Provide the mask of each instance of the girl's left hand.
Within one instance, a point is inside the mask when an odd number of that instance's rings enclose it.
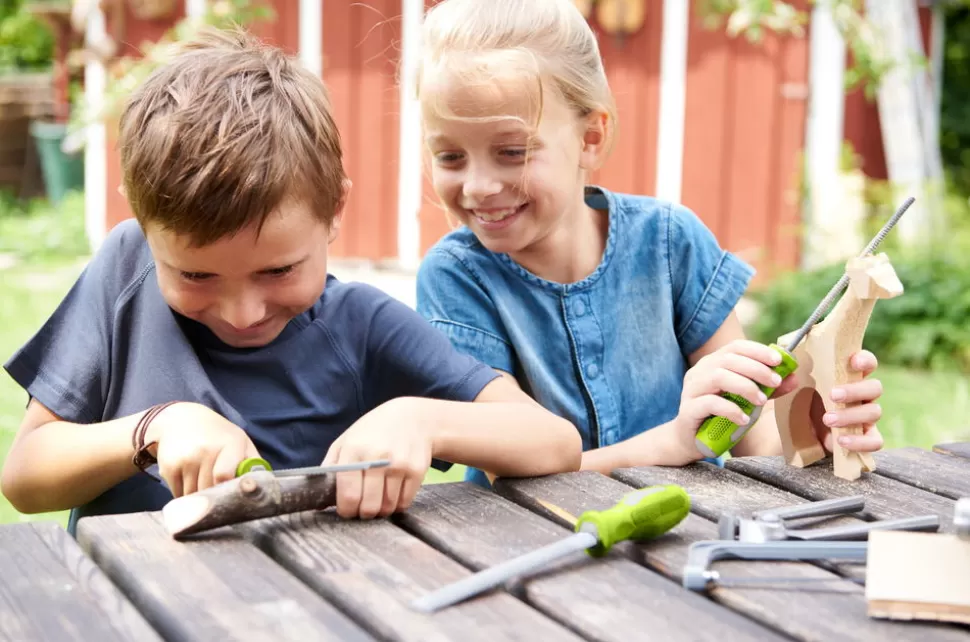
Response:
[[[885,444],[876,424],[882,417],[882,408],[875,402],[882,394],[882,383],[877,379],[866,378],[877,368],[878,363],[874,354],[866,350],[860,350],[851,357],[849,367],[864,377],[859,381],[835,387],[832,392],[830,401],[842,404],[853,404],[840,409],[826,412],[821,399],[816,397],[811,410],[812,422],[819,440],[827,451],[833,452],[835,445],[831,428],[862,425],[864,434],[842,436],[838,445],[851,451],[864,452],[872,452],[880,450]]]

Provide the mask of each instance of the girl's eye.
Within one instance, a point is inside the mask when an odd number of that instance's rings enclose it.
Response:
[[[507,148],[503,149],[501,153],[506,156],[517,158],[525,157],[529,151],[525,148]]]
[[[435,159],[440,163],[448,164],[458,162],[461,158],[461,154],[454,152],[443,152],[435,155]]]

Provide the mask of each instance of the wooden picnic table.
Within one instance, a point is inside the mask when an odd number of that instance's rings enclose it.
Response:
[[[164,531],[158,512],[83,518],[75,542],[59,524],[36,522],[0,526],[0,638],[14,640],[195,640],[202,641],[375,640],[640,640],[960,640],[970,642],[970,627],[944,623],[883,620],[867,617],[864,587],[845,577],[864,575],[865,565],[766,561],[722,561],[712,567],[733,578],[830,578],[832,590],[812,590],[810,584],[766,588],[739,585],[696,592],[681,587],[682,571],[690,542],[717,538],[717,521],[720,515],[859,494],[867,497],[862,519],[884,519],[933,513],[940,517],[940,531],[951,531],[955,499],[970,495],[970,444],[942,444],[929,451],[907,447],[876,454],[877,470],[852,483],[832,476],[830,460],[802,470],[787,466],[780,457],[735,458],[723,470],[703,462],[684,468],[651,467],[617,470],[612,476],[583,472],[531,479],[499,481],[493,493],[466,482],[425,485],[408,513],[371,521],[341,521],[330,511],[295,514],[224,528],[177,542]],[[662,483],[680,483],[692,497],[692,513],[671,532],[649,543],[622,543],[604,558],[594,559],[580,553],[547,571],[428,616],[410,609],[411,600],[456,579],[569,535],[568,515],[608,507],[633,488]],[[842,516],[829,523],[856,523],[861,517]]]

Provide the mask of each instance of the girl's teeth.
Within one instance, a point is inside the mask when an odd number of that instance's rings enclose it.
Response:
[[[474,212],[477,217],[492,222],[499,221],[515,213],[518,209],[518,207],[513,208],[508,208],[501,210],[493,210],[488,212],[476,211]]]

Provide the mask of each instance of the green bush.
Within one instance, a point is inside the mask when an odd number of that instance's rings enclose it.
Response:
[[[52,63],[54,48],[54,36],[49,26],[40,18],[28,12],[20,1],[5,0],[0,5],[0,71],[8,72],[17,71],[33,71],[47,69]]]
[[[905,292],[896,298],[877,301],[862,346],[876,353],[880,363],[937,370],[954,368],[970,373],[970,256],[959,250],[926,250],[919,252],[903,252],[889,255]],[[764,288],[751,293],[751,298],[759,305],[759,312],[749,331],[752,338],[764,342],[776,341],[778,337],[800,327],[844,272],[845,263],[837,263],[820,269],[783,275]]]

